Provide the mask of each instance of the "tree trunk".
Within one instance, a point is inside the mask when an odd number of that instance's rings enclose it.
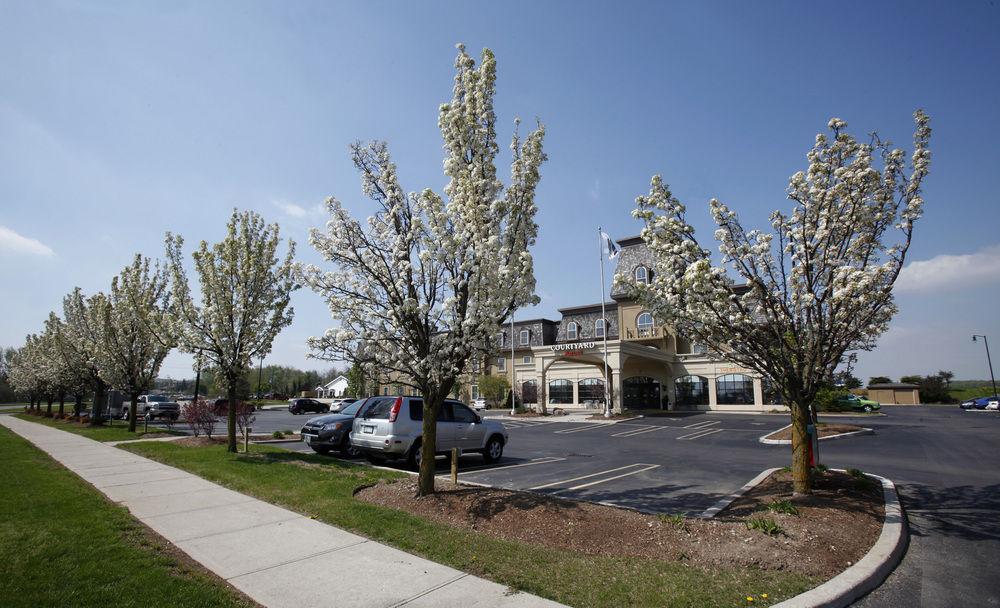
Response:
[[[811,475],[809,458],[810,442],[807,432],[807,426],[811,423],[810,407],[797,402],[791,402],[792,430],[792,461],[793,491],[794,495],[806,495],[811,493]]]
[[[82,410],[82,395],[77,393],[74,397],[74,416],[79,418]]]
[[[437,450],[437,422],[444,399],[445,392],[423,391],[423,406],[422,437],[421,441],[422,457],[419,467],[418,486],[418,496],[425,496],[435,493],[435,469],[436,465],[434,456]]]
[[[130,393],[130,400],[128,415],[128,432],[135,432],[137,424],[137,401],[139,396],[138,392]]]
[[[47,398],[47,406],[46,413],[47,417],[51,417],[52,415],[52,407],[54,400],[55,399],[51,396]]]
[[[92,414],[90,422],[90,426],[99,426],[103,424],[103,408],[106,390],[106,385],[102,380],[97,379],[95,386],[94,400],[92,408]]]
[[[228,387],[227,399],[228,401],[228,410],[227,433],[228,439],[227,452],[237,453],[236,413],[237,413],[236,397],[237,389],[237,380],[231,380]]]
[[[65,392],[61,392],[59,396],[59,410],[58,412],[61,419],[64,415],[65,396],[66,396]]]

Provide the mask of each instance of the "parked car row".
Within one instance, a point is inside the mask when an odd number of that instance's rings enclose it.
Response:
[[[324,402],[311,398],[294,398],[289,400],[288,411],[293,414],[333,412],[338,412],[343,408],[357,401],[352,397],[333,399],[331,402]]]
[[[377,396],[355,401],[338,412],[310,419],[301,429],[301,437],[316,453],[325,454],[336,451],[349,456],[363,455],[371,462],[381,464],[391,460],[405,460],[410,467],[417,467],[424,456],[422,448],[423,402],[422,397],[392,396]],[[442,406],[436,425],[436,454],[449,454],[454,447],[465,453],[481,453],[488,464],[499,460],[508,441],[508,433],[500,421],[485,419],[458,400],[446,400]]]
[[[959,404],[962,409],[992,410],[996,410],[1000,409],[1000,397],[995,395],[975,398],[964,401]]]

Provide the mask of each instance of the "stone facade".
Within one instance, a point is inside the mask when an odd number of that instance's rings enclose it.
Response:
[[[555,342],[579,341],[600,339],[595,337],[595,322],[601,318],[601,311],[599,306],[593,309],[576,312],[568,309],[564,312],[555,338]],[[607,339],[618,339],[619,333],[617,305],[605,305],[605,313],[607,324]],[[567,327],[570,322],[576,322],[578,327],[576,340],[567,338]]]
[[[641,265],[646,267],[651,274],[654,263],[654,257],[640,237],[632,237],[618,241],[622,248],[617,260],[615,274],[621,273],[634,277],[635,268]],[[627,295],[626,289],[621,286],[612,285],[611,297],[616,298]]]

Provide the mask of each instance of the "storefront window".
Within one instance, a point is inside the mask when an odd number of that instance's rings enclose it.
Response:
[[[569,404],[573,403],[573,382],[565,379],[549,381],[548,388],[548,399],[550,404]]]
[[[754,404],[753,381],[749,376],[742,374],[731,374],[718,377],[716,381],[717,402],[720,404]]]
[[[679,377],[675,381],[676,404],[682,406],[691,406],[708,405],[709,399],[708,382],[706,378],[699,376],[692,376]]]
[[[597,378],[590,378],[579,381],[578,386],[578,398],[581,403],[592,402],[605,403],[605,395],[604,380]]]

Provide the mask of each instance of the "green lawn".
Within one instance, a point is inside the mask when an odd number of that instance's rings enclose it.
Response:
[[[708,571],[674,562],[643,559],[603,558],[527,544],[504,541],[428,521],[404,512],[354,500],[352,493],[357,487],[386,479],[401,478],[403,474],[344,463],[315,455],[301,454],[257,445],[251,454],[228,455],[223,446],[193,448],[159,442],[127,445],[128,450],[186,470],[226,486],[453,567],[488,578],[499,583],[577,607],[632,606],[640,607],[665,606],[675,607],[746,606],[746,596],[768,593],[770,603],[780,601],[814,586],[818,582],[798,574],[752,570],[715,569]]]
[[[32,422],[42,424],[66,431],[78,434],[101,442],[140,439],[144,434],[142,421],[137,422],[137,432],[128,432],[127,421],[115,420],[112,426],[107,424],[93,428],[87,424],[82,424],[65,420],[59,420],[18,413],[16,417]],[[160,427],[154,427],[151,424],[149,433],[163,433],[167,431]],[[179,431],[174,431],[170,434],[180,435],[185,434]]]
[[[992,385],[988,383],[977,386],[962,386],[954,388],[949,391],[950,396],[959,402],[973,398],[990,396],[994,394]]]
[[[5,513],[0,523],[0,562],[4,571],[0,577],[0,605],[5,608],[54,606],[95,607],[203,607],[254,606],[223,582],[168,555],[164,550],[163,541],[135,521],[126,510],[108,501],[89,485],[6,428],[0,427],[0,512]]]

